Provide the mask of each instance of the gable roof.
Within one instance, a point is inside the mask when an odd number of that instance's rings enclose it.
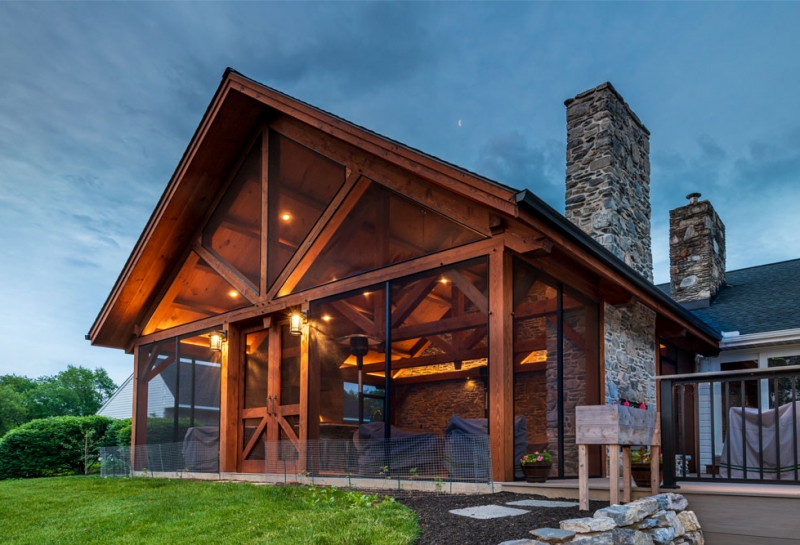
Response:
[[[214,204],[230,172],[234,171],[242,149],[265,124],[279,115],[287,115],[331,137],[361,150],[459,196],[480,203],[485,209],[529,223],[533,217],[548,228],[545,236],[572,249],[573,259],[584,260],[592,272],[606,278],[614,278],[622,287],[668,318],[686,324],[707,344],[722,338],[717,331],[695,317],[636,273],[610,252],[529,191],[521,191],[488,179],[359,126],[248,78],[228,68],[202,120],[87,337],[95,345],[130,349],[132,341],[141,331],[142,321],[157,301],[162,288],[179,263],[186,257],[188,249]]]
[[[691,310],[693,314],[720,332],[730,332],[737,331],[742,335],[800,328],[800,290],[797,285],[800,280],[800,259],[785,261],[726,272],[726,283],[709,307]],[[662,292],[669,294],[669,283],[657,285]]]

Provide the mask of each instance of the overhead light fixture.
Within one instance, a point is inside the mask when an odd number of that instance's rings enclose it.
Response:
[[[227,335],[224,330],[220,330],[211,332],[209,336],[209,344],[210,350],[215,351],[221,351],[224,343],[227,339]]]
[[[239,296],[239,292],[235,290],[230,290],[228,293],[228,294],[231,298],[235,298]]]
[[[285,221],[289,221],[291,218],[291,214],[287,213],[283,213],[281,216],[281,219]]]
[[[325,322],[328,322],[333,318],[329,315],[323,315],[322,318]]]
[[[290,316],[290,334],[296,336],[302,336],[304,327],[306,320],[305,315],[300,311],[294,311]]]

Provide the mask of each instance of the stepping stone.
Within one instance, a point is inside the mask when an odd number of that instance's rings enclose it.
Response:
[[[507,505],[511,505],[531,507],[550,507],[554,508],[565,507],[572,507],[580,505],[576,502],[553,501],[545,500],[537,500],[530,499],[526,500],[522,500],[510,502],[507,502]]]
[[[479,519],[489,519],[523,515],[531,511],[495,505],[485,505],[481,506],[471,507],[462,509],[450,510],[449,512],[456,515]]]

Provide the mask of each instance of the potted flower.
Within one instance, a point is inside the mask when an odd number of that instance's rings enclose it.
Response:
[[[552,458],[549,452],[543,451],[541,452],[538,451],[524,456],[520,459],[520,465],[527,482],[536,483],[545,483],[552,467]]]
[[[631,449],[631,474],[638,487],[649,487],[651,482],[651,454],[649,448],[645,447]],[[663,456],[659,453],[659,483],[663,478]]]

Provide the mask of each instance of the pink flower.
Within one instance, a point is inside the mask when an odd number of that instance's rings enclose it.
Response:
[[[538,456],[537,461],[541,462],[543,461],[543,457],[542,456]]]
[[[624,406],[630,406],[630,404],[627,400],[624,402]]]
[[[646,404],[644,403],[640,403],[642,404],[638,407],[641,409],[646,409]]]

